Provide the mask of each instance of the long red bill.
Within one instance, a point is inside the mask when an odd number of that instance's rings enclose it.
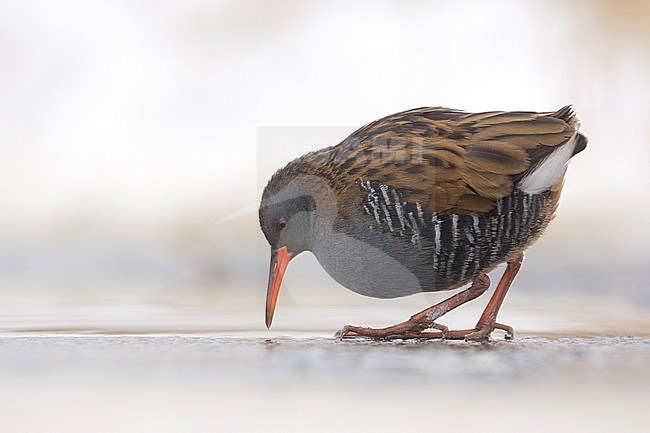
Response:
[[[270,328],[272,321],[282,280],[288,264],[292,257],[292,254],[288,251],[286,247],[282,247],[272,251],[266,302],[266,324],[267,328]]]

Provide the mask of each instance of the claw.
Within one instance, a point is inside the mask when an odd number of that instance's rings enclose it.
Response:
[[[449,329],[447,326],[440,324],[434,322],[431,326],[431,328],[441,331],[442,337],[442,339],[446,339],[447,335],[448,335]]]
[[[494,329],[499,329],[504,331],[507,333],[506,334],[504,338],[507,340],[512,340],[514,337],[514,330],[511,326],[502,324],[500,323],[495,323],[494,327],[496,328]]]
[[[356,326],[351,325],[347,325],[335,333],[334,337],[342,340],[346,338],[351,338],[369,336],[364,333],[364,330],[369,329],[371,330],[371,328],[363,328]]]
[[[339,330],[334,334],[334,338],[339,338],[341,341],[345,335],[349,332],[349,326],[347,325],[345,326]]]

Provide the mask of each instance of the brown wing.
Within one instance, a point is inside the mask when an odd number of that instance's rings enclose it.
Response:
[[[474,214],[489,211],[498,199],[510,194],[514,184],[552,152],[555,147],[567,142],[576,132],[577,123],[570,106],[553,113],[515,112],[492,112],[475,114],[441,108],[422,108],[395,114],[369,124],[355,132],[342,143],[322,154],[327,156],[332,177],[350,190],[350,197],[354,196],[352,185],[358,179],[379,181],[400,191],[406,201],[419,202],[424,210],[440,214],[449,212]]]

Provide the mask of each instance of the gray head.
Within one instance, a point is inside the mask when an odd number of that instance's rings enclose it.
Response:
[[[297,255],[311,248],[316,218],[316,202],[304,180],[299,177],[290,176],[286,171],[281,170],[272,177],[265,189],[262,198],[259,211],[260,224],[263,232],[271,247],[271,261],[267,294],[266,317],[266,326],[270,327],[283,275],[290,260]]]
[[[298,181],[282,182],[277,182],[274,176],[266,187],[262,197],[259,212],[260,225],[264,234],[272,249],[276,250],[284,246],[293,257],[310,249],[315,218],[316,203],[313,197]]]

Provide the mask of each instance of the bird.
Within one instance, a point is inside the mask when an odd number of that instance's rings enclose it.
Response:
[[[554,112],[498,111],[474,113],[440,107],[423,107],[395,113],[361,127],[337,145],[308,153],[290,162],[271,177],[262,194],[259,211],[260,227],[272,249],[266,300],[266,327],[271,326],[283,277],[290,261],[303,252],[310,251],[329,275],[342,286],[361,295],[377,298],[394,298],[425,292],[451,291],[469,285],[465,289],[393,326],[376,328],[346,325],[336,335],[341,338],[367,338],[380,340],[396,338],[424,338],[488,340],[495,329],[504,330],[507,338],[514,338],[513,327],[497,322],[497,315],[508,291],[522,264],[524,251],[543,234],[556,213],[569,160],[587,147],[587,137],[578,131],[580,126],[573,108],[569,105]],[[486,293],[491,283],[488,273],[504,262],[506,268],[481,316],[474,327],[452,330],[437,321],[442,315]]]

